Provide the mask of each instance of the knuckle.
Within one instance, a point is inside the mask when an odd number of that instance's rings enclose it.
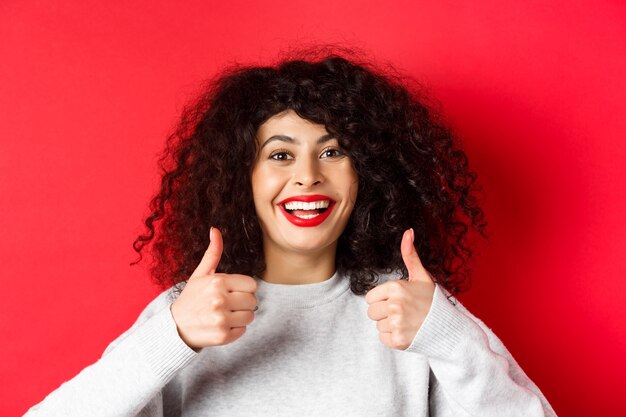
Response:
[[[251,277],[247,277],[250,279],[252,288],[252,292],[256,292],[258,289],[258,285],[257,281],[253,278]]]
[[[403,347],[405,344],[403,338],[400,334],[394,332],[391,337],[391,341],[394,348],[399,349],[403,348]]]
[[[399,315],[400,315],[403,313],[404,309],[403,305],[399,303],[391,303],[389,306],[389,310],[390,314]]]
[[[394,280],[396,281],[391,281],[389,284],[389,291],[393,293],[401,293],[404,289],[404,282],[400,280]]]
[[[211,309],[216,310],[223,310],[224,307],[226,303],[226,298],[222,295],[217,295],[210,301],[210,305]]]
[[[228,329],[227,323],[227,319],[224,314],[219,314],[214,317],[213,322],[214,327],[221,330]]]
[[[211,286],[217,289],[221,289],[225,287],[225,277],[220,275],[213,275],[210,280],[209,283]]]
[[[214,339],[216,344],[221,345],[228,343],[229,335],[227,331],[220,331],[215,334]]]
[[[409,298],[409,293],[404,289],[400,290],[402,291],[397,292],[397,294],[394,294],[393,298],[397,301],[407,301]]]

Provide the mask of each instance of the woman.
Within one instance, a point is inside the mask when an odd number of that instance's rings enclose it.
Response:
[[[452,297],[462,289],[471,252],[467,245],[469,231],[484,233],[483,213],[472,194],[476,175],[469,170],[465,154],[454,146],[452,136],[398,78],[337,55],[320,58],[286,60],[273,67],[239,67],[227,71],[210,83],[202,97],[185,111],[180,128],[171,136],[162,161],[164,173],[160,191],[152,201],[146,232],[134,242],[139,254],[146,243],[152,243],[155,260],[152,271],[157,282],[169,288],[149,304],[133,326],[109,346],[102,358],[31,409],[28,415],[187,416],[339,415],[352,416],[538,416],[556,415],[537,387],[530,381],[495,335]]]

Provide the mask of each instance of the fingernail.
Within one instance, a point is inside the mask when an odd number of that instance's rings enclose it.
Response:
[[[211,225],[210,230],[210,239],[212,242],[213,238],[213,228]]]
[[[411,228],[410,227],[411,233],[412,242],[414,242],[414,237],[415,239],[414,234],[414,230]]]

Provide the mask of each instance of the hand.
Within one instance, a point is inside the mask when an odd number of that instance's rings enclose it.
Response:
[[[171,313],[177,325],[178,332],[183,341],[191,348],[197,350],[204,347],[229,344],[242,336],[247,327],[254,319],[254,310],[257,304],[257,300],[254,294],[257,288],[257,284],[254,278],[244,275],[215,273],[223,251],[223,244],[221,232],[216,228],[211,228],[209,245],[200,263],[192,274],[180,295],[171,306]]]
[[[381,342],[392,348],[403,350],[409,347],[431,308],[435,285],[430,275],[423,266],[413,244],[414,238],[413,229],[405,230],[401,243],[401,254],[408,271],[408,281],[400,280],[392,280],[378,286],[368,292],[365,298],[369,305],[368,312],[368,317],[376,322]]]

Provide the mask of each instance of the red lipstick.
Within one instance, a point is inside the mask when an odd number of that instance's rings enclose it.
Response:
[[[302,195],[300,196],[290,197],[278,203],[281,211],[290,222],[295,225],[301,227],[312,227],[317,226],[323,222],[330,214],[334,207],[335,201],[328,196],[320,195]],[[293,201],[311,202],[325,200],[331,201],[329,207],[323,212],[310,219],[305,219],[294,215],[288,212],[285,208],[285,203]]]

